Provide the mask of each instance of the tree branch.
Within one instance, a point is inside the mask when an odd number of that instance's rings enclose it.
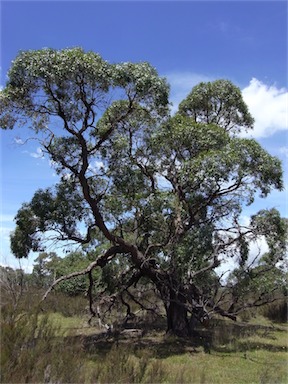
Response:
[[[42,298],[41,302],[45,300],[54,287],[61,282],[75,277],[83,275],[90,274],[92,270],[98,266],[102,268],[118,253],[123,253],[124,251],[123,247],[119,246],[114,246],[109,249],[102,255],[98,257],[98,259],[91,263],[86,269],[79,271],[74,272],[67,275],[62,276],[54,281],[53,283],[46,292]]]

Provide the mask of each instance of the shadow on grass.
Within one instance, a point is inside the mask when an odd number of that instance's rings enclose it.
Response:
[[[263,349],[268,351],[281,352],[287,352],[287,341],[285,344],[285,339],[287,334],[287,330],[280,327],[257,325],[258,324],[236,323],[231,323],[224,320],[219,320],[207,330],[206,340],[208,339],[212,350],[220,352],[240,352],[251,351],[259,349]],[[276,339],[275,332],[279,333],[283,332],[283,343],[272,342]],[[257,340],[254,340],[256,336]]]
[[[208,327],[210,328],[199,327],[195,329],[191,338],[182,338],[165,335],[165,323],[150,324],[146,324],[144,334],[140,333],[143,328],[137,328],[140,332],[133,336],[128,333],[123,334],[121,331],[115,332],[105,332],[87,336],[74,336],[81,339],[83,347],[87,352],[103,356],[110,352],[113,347],[125,345],[137,352],[137,350],[149,349],[153,357],[164,358],[175,355],[179,355],[187,353],[196,354],[203,351],[206,353],[219,352],[224,353],[253,351],[259,349],[277,352],[287,352],[288,348],[284,341],[279,345],[267,342],[274,339],[273,331],[282,332],[284,337],[285,329],[242,323],[231,323],[224,320],[217,320]],[[246,338],[257,335],[259,336],[257,341],[250,340]],[[132,330],[134,325],[132,323],[125,328]]]

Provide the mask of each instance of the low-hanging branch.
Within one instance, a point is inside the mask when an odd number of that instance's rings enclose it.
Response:
[[[67,275],[62,276],[55,280],[43,296],[41,301],[44,301],[55,286],[59,284],[60,282],[79,276],[83,275],[90,274],[93,269],[97,267],[99,267],[103,268],[110,260],[116,256],[116,254],[123,253],[124,249],[120,246],[114,246],[110,248],[100,256],[99,255],[98,259],[89,264],[84,270],[73,272]]]

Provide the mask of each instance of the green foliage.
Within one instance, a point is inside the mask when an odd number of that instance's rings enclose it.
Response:
[[[160,168],[167,178],[177,177],[177,181],[186,193],[196,192],[203,194],[204,199],[209,199],[209,195],[214,193],[216,196],[217,187],[226,193],[217,193],[224,198],[227,196],[238,197],[239,203],[246,200],[249,204],[253,202],[256,190],[260,190],[262,198],[266,196],[273,188],[282,189],[281,166],[278,159],[269,155],[255,140],[230,137],[226,131],[219,126],[196,123],[191,118],[175,115],[154,138],[155,148],[162,142],[162,146],[159,150],[162,156]],[[221,205],[221,201],[213,201],[213,206]],[[236,205],[230,207],[235,210]],[[223,187],[226,182],[226,188]]]
[[[85,269],[89,263],[85,254],[78,252],[73,252],[61,259],[55,268],[56,278],[67,275],[72,272],[80,271]],[[61,282],[55,289],[72,296],[88,293],[87,292],[89,285],[89,281],[86,275],[84,277],[83,275]],[[95,282],[94,288],[95,290],[98,288],[99,280],[101,275],[99,271],[93,270],[93,278]]]
[[[32,273],[32,278],[36,285],[43,288],[49,286],[53,281],[55,277],[56,272],[55,267],[60,260],[56,253],[52,252],[48,253],[42,251],[35,260]]]
[[[28,257],[28,255],[31,250],[36,251],[39,245],[39,236],[35,233],[37,233],[37,222],[34,217],[33,213],[26,203],[22,208],[15,217],[17,226],[14,233],[10,236],[11,240],[11,249],[14,255],[18,258]]]
[[[83,118],[85,114],[84,110],[78,106],[78,102],[82,97],[81,93],[86,93],[90,100],[94,100],[99,90],[102,91],[107,91],[109,84],[109,76],[111,72],[108,64],[98,55],[92,52],[84,53],[81,48],[74,48],[60,51],[49,49],[21,52],[13,62],[13,66],[9,72],[9,81],[4,91],[0,97],[6,105],[3,128],[12,128],[13,119],[8,119],[13,113],[27,117],[35,129],[44,129],[48,121],[46,111],[53,113],[54,110],[62,110],[62,105],[66,104],[65,112],[65,116],[71,123],[75,123]],[[47,102],[44,106],[39,103],[39,98],[36,103],[33,98],[41,95],[47,97]],[[14,104],[7,108],[7,100],[13,100]]]
[[[44,288],[47,287],[60,277],[68,275],[73,272],[85,270],[89,262],[87,255],[81,252],[72,252],[61,258],[54,253],[44,253],[39,254],[38,258],[36,258],[32,274],[38,285]],[[55,289],[70,296],[82,295],[86,294],[89,286],[89,281],[87,275],[81,275],[73,278],[65,280],[57,285]],[[94,286],[94,290],[97,290],[100,282],[101,272],[94,270],[93,273],[93,278],[95,282]]]
[[[288,230],[288,222],[286,218],[281,218],[279,212],[275,208],[268,210],[261,210],[255,215],[251,216],[251,223],[255,228],[257,232],[265,237],[269,250],[262,258],[262,261],[271,265],[275,265],[277,262],[285,260],[286,252],[287,248]]]
[[[203,122],[207,124],[216,124],[222,127],[226,130],[236,132],[243,129],[248,129],[252,128],[254,121],[248,110],[248,109],[242,98],[240,89],[227,80],[220,79],[213,82],[202,82],[194,87],[189,95],[179,104],[179,113],[190,117],[196,122]]]
[[[98,106],[101,101],[102,95],[108,92],[110,87],[128,88],[131,95],[137,95],[138,102],[147,102],[153,110],[156,104],[160,109],[167,101],[167,85],[163,80],[159,79],[155,70],[147,63],[134,64],[128,63],[112,65],[103,60],[98,54],[91,52],[85,52],[80,48],[60,50],[46,49],[22,52],[16,57],[8,74],[9,80],[1,96],[0,110],[3,114],[1,121],[2,128],[12,128],[16,121],[15,116],[27,117],[35,129],[45,129],[49,114],[60,113],[70,124],[75,124],[86,119],[86,105]],[[47,100],[45,104],[40,103],[39,96]],[[13,104],[8,102],[13,100]]]

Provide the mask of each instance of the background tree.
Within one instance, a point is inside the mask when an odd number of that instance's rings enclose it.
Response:
[[[34,281],[34,283],[40,287],[46,287],[46,288],[52,284],[56,276],[56,272],[55,267],[61,259],[54,251],[49,253],[45,252],[41,252],[35,260],[32,273],[32,278]]]
[[[13,268],[0,266],[0,286],[1,300],[0,302],[1,306],[5,306],[9,302],[12,307],[13,307],[14,311],[18,306],[21,298],[26,289],[28,284],[28,280],[24,273],[23,269],[19,269],[13,270]]]
[[[36,192],[31,202],[23,205],[16,217],[16,229],[11,238],[11,248],[16,257],[27,257],[30,250],[43,249],[46,240],[75,242],[94,252],[95,258],[84,270],[68,274],[67,279],[88,274],[91,309],[93,279],[92,272],[94,268],[107,268],[116,261],[119,298],[125,291],[136,304],[142,304],[131,292],[131,287],[137,287],[143,280],[150,281],[163,302],[167,318],[167,331],[180,335],[190,334],[190,320],[195,317],[202,319],[216,313],[236,320],[236,314],[223,305],[223,294],[219,291],[220,279],[214,271],[225,259],[233,258],[243,269],[248,262],[249,244],[261,236],[266,236],[273,264],[283,257],[286,247],[283,222],[277,211],[262,211],[252,217],[249,225],[241,224],[242,208],[252,203],[257,192],[264,198],[273,188],[282,189],[282,173],[279,160],[271,156],[254,140],[238,138],[234,132],[252,127],[253,122],[238,88],[226,80],[197,85],[180,105],[179,112],[173,117],[168,116],[168,85],[148,63],[131,63],[109,64],[96,54],[75,48],[58,51],[49,49],[19,53],[9,72],[9,80],[0,95],[1,128],[13,128],[15,124],[29,124],[39,139],[43,151],[52,160],[59,175],[59,182],[56,186]],[[62,282],[67,278],[61,277],[54,284]]]
[[[32,274],[33,279],[39,287],[48,288],[56,279],[74,272],[84,269],[90,261],[88,257],[84,252],[74,251],[62,257],[57,256],[54,252],[47,253],[43,252],[36,258]],[[64,281],[57,286],[57,290],[70,296],[73,296],[86,293],[89,286],[89,282],[85,276],[78,276],[76,278]],[[94,271],[93,276],[96,285],[97,280],[99,280],[99,272]]]
[[[269,211],[260,211],[257,216],[252,217],[255,227],[262,232],[265,227],[266,234],[266,240],[269,246],[269,251],[260,258],[259,262],[255,267],[255,263],[248,260],[247,256],[242,256],[239,263],[239,267],[234,270],[229,277],[226,289],[226,293],[231,294],[230,306],[228,311],[236,313],[240,312],[247,308],[252,308],[276,301],[287,297],[287,258],[285,258],[285,245],[287,241],[287,219],[280,219],[278,212],[274,208]],[[247,245],[244,245],[243,254],[248,253]]]

